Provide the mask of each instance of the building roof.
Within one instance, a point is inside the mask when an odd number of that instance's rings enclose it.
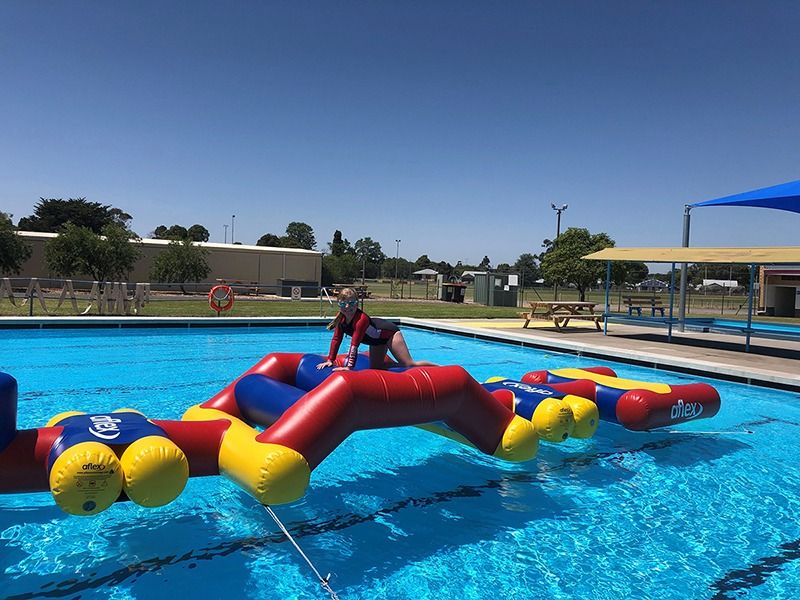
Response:
[[[621,261],[627,261],[653,263],[711,263],[734,264],[793,264],[800,263],[800,247],[796,246],[788,247],[713,248],[691,247],[629,248],[607,248],[582,257],[588,260]]]
[[[319,256],[323,254],[319,251],[294,248],[250,245],[209,242],[192,242],[201,247],[218,250],[229,251],[265,252]],[[23,238],[36,239],[51,239],[57,237],[58,233],[22,231],[17,231]],[[173,240],[142,238],[139,241],[145,246],[157,247],[169,245]]]

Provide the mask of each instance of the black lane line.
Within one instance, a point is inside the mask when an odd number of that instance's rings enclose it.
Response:
[[[800,539],[782,544],[778,547],[781,552],[773,556],[763,557],[747,567],[743,569],[729,571],[719,580],[710,585],[710,589],[716,591],[711,600],[723,600],[741,597],[741,592],[754,588],[766,582],[767,578],[787,564],[800,558]]]

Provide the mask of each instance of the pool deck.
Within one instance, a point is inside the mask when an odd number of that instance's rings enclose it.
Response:
[[[800,392],[800,341],[751,338],[751,353],[744,352],[744,337],[737,335],[688,331],[684,333],[673,330],[672,343],[668,343],[666,329],[609,322],[607,336],[596,330],[592,323],[578,322],[561,332],[543,322],[524,329],[521,319],[426,319],[387,317],[408,326],[436,331],[449,332],[472,337],[603,359],[609,359],[661,369],[678,371],[791,390]],[[300,317],[260,318],[227,317],[222,318],[122,317],[0,317],[0,329],[121,327],[126,328],[159,327],[181,328],[296,326],[320,326],[329,322],[329,318]]]
[[[553,327],[536,327],[523,329],[521,319],[455,320],[430,320],[405,318],[401,321],[407,325],[442,331],[450,331],[483,339],[500,339],[507,342],[581,355],[615,360],[662,369],[673,370],[767,386],[800,391],[800,341],[778,340],[763,338],[751,338],[751,352],[745,353],[744,336],[693,331],[679,332],[673,329],[672,342],[668,343],[666,329],[609,322],[607,336],[596,330],[591,323],[579,323],[560,332]]]

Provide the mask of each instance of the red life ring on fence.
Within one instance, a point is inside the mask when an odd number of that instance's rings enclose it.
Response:
[[[208,297],[210,307],[218,313],[218,314],[231,309],[234,303],[234,293],[231,287],[226,285],[218,285],[211,288]]]

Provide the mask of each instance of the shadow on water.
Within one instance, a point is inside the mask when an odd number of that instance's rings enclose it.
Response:
[[[307,500],[278,509],[278,513],[305,550],[325,564],[323,568],[337,573],[337,587],[361,586],[366,568],[371,578],[381,578],[449,549],[495,539],[503,531],[523,529],[535,520],[565,518],[576,506],[574,496],[589,487],[603,488],[635,476],[638,472],[623,462],[626,457],[646,454],[659,463],[683,467],[717,458],[749,446],[734,439],[687,434],[638,434],[617,429],[612,440],[603,436],[568,446],[543,445],[538,460],[530,465],[501,465],[483,456],[446,454],[432,456],[421,463],[388,471],[367,473],[343,485],[314,485]],[[6,597],[18,600],[39,597],[72,597],[87,591],[118,585],[131,585],[143,577],[150,583],[135,590],[138,598],[147,598],[147,588],[157,597],[162,579],[172,586],[196,587],[201,576],[204,594],[230,594],[232,587],[246,586],[251,577],[250,562],[237,555],[263,559],[264,551],[276,554],[275,563],[282,562],[305,574],[307,568],[278,532],[264,510],[248,496],[236,490],[226,518],[211,504],[200,513],[174,516],[132,508],[133,522],[109,526],[103,535],[108,542],[108,557],[95,557],[91,571],[76,577],[76,568],[62,568],[58,574],[26,574],[11,582]],[[52,522],[60,513],[53,505],[26,510],[24,520],[29,523]],[[264,535],[237,536],[236,520],[255,522]],[[20,560],[20,551],[3,539],[0,548],[4,564]],[[264,576],[281,580],[281,566],[274,566]],[[15,517],[12,511],[1,513],[5,530]],[[209,523],[216,519],[224,526],[209,531]],[[553,494],[552,487],[563,490]]]

